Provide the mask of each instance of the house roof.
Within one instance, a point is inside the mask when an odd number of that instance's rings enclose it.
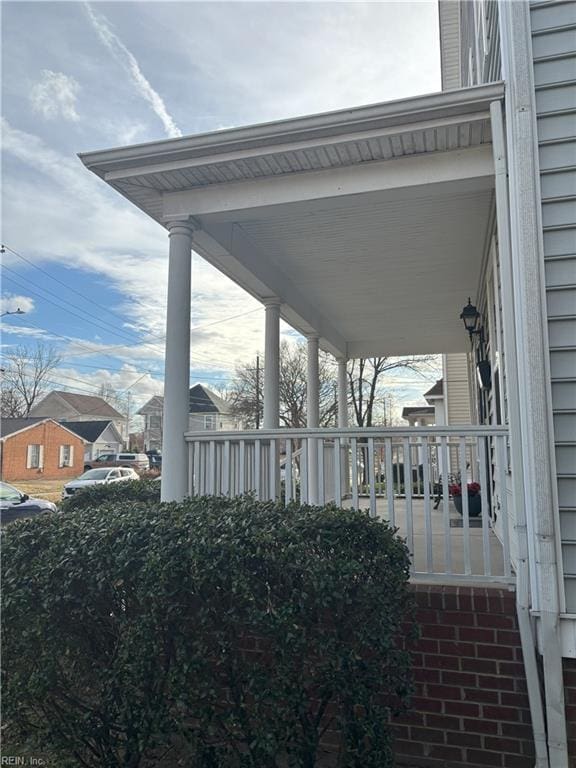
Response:
[[[97,415],[116,419],[125,417],[102,398],[97,396],[86,395],[63,391],[54,391],[49,394],[56,394],[64,400],[81,415]]]
[[[198,384],[190,389],[190,405],[189,407],[190,413],[229,413],[231,410],[231,406],[221,398],[203,385]]]
[[[66,421],[64,426],[85,440],[90,443],[96,442],[103,432],[110,426],[114,429],[120,441],[122,441],[117,429],[111,420],[100,420],[96,421]]]
[[[281,318],[305,335],[318,334],[321,348],[347,358],[465,351],[466,342],[455,306],[478,285],[486,233],[492,214],[494,177],[489,105],[504,97],[503,83],[493,83],[270,123],[81,154],[84,165],[163,226],[188,219],[194,228],[194,250],[260,301],[279,298]]]
[[[434,416],[435,412],[434,407],[430,406],[413,406],[409,407],[405,407],[402,412],[402,419],[408,419],[415,416]]]
[[[2,439],[3,439],[17,432],[19,432],[29,428],[40,422],[48,421],[49,419],[42,417],[31,417],[27,418],[2,418],[1,425]]]
[[[155,395],[142,406],[137,412],[138,415],[143,415],[154,414],[163,411],[163,396],[159,395]]]
[[[436,382],[428,391],[424,393],[423,397],[427,399],[438,398],[443,397],[443,379],[441,379],[436,381]]]
[[[231,405],[206,387],[200,384],[195,384],[189,391],[189,413],[220,413],[224,414],[232,412]],[[153,396],[137,413],[141,415],[160,412],[163,408],[163,396]]]
[[[27,430],[45,422],[51,422],[77,438],[81,439],[83,443],[86,442],[84,438],[76,433],[65,425],[51,418],[43,417],[30,417],[26,418],[2,418],[1,428],[2,432],[1,441],[11,437],[17,433]]]

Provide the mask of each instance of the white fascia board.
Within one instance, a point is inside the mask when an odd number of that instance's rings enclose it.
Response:
[[[411,122],[379,129],[349,132],[329,137],[324,136],[305,140],[291,140],[281,144],[259,145],[246,149],[200,155],[185,159],[165,161],[152,164],[146,163],[125,168],[107,171],[103,177],[106,181],[124,180],[144,175],[190,169],[217,163],[221,164],[255,158],[266,158],[267,156],[318,148],[325,148],[351,142],[395,137],[411,134],[416,130],[420,132],[428,130],[458,126],[464,126],[484,120],[488,120],[490,116],[488,110],[464,115],[458,115],[415,123]]]
[[[491,145],[485,145],[474,148],[418,155],[340,168],[278,176],[211,186],[163,194],[164,218],[166,222],[184,217],[233,212],[255,208],[321,199],[470,179],[493,177],[494,172]]]
[[[350,341],[347,345],[347,359],[353,359],[380,356],[427,355],[436,355],[443,352],[436,338],[428,338],[423,335],[418,339],[417,346],[409,345],[404,337],[397,333],[393,338],[377,338],[358,341]],[[449,344],[451,352],[462,352],[460,334],[455,333]]]
[[[222,224],[194,232],[193,249],[210,263],[259,300],[272,296],[279,298],[282,302],[281,311],[282,318],[298,331],[305,334],[314,332],[321,337],[322,348],[337,356],[344,356],[346,349],[346,342],[340,334],[313,305],[306,300],[290,278],[261,253],[239,226],[231,224]]]
[[[203,156],[228,152],[242,152],[250,149],[316,139],[362,131],[367,131],[400,125],[487,111],[491,101],[503,98],[504,90],[503,82],[477,86],[314,115],[167,140],[80,154],[79,158],[85,166],[101,177],[115,170],[127,169],[137,166],[151,166],[166,162],[175,161],[178,168],[182,162],[195,156]]]

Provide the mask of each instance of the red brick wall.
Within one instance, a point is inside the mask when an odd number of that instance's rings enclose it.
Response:
[[[82,473],[84,464],[83,457],[84,449],[82,440],[54,422],[47,421],[8,437],[2,442],[1,467],[1,476],[4,481],[11,482],[22,480],[72,478]],[[27,449],[29,444],[40,444],[44,446],[43,469],[27,468]],[[73,467],[59,467],[60,450],[61,445],[74,445]]]
[[[417,689],[411,714],[395,721],[397,763],[434,768],[488,766],[503,768],[532,768],[534,751],[529,707],[519,634],[516,620],[514,592],[493,588],[414,585],[422,634],[414,653],[414,672]],[[567,675],[576,677],[576,666],[567,669]],[[570,715],[576,723],[576,706]],[[572,701],[576,705],[576,684]]]

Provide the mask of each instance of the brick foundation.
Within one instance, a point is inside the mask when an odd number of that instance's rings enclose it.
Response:
[[[395,721],[397,764],[435,768],[454,768],[480,766],[497,766],[501,768],[532,768],[534,752],[527,689],[516,617],[514,592],[496,588],[414,585],[422,636],[413,653],[416,692],[411,713]],[[576,724],[576,665],[566,665],[566,675],[572,682],[572,705],[569,715]],[[576,754],[576,740],[572,746]]]
[[[576,659],[570,659],[566,658],[563,660],[564,666],[565,706],[567,724],[568,742],[568,747],[571,768],[576,768]]]

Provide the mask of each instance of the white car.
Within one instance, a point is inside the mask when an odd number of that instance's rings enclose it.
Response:
[[[68,498],[81,489],[90,486],[101,484],[106,484],[132,480],[138,480],[139,476],[135,470],[130,468],[101,468],[89,470],[76,479],[66,484],[63,489],[62,496],[63,499]]]

